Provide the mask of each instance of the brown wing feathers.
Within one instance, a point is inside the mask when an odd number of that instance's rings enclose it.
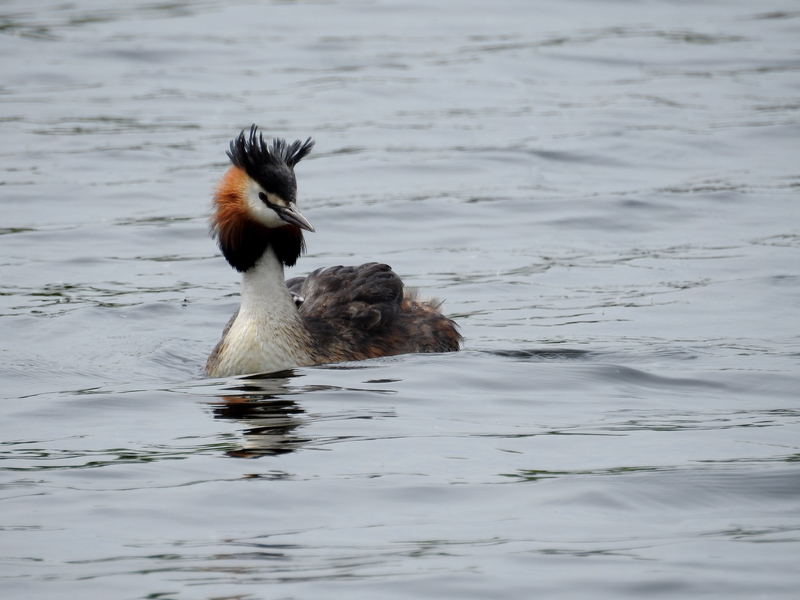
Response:
[[[301,283],[297,277],[287,282],[294,296],[300,300],[299,311],[307,328],[318,344],[317,359],[321,362],[355,360],[413,352],[437,352],[457,350],[461,338],[452,321],[438,313],[436,303],[421,302],[411,297],[405,297],[401,279],[385,264],[370,263],[355,267],[333,267],[314,271]]]
[[[304,298],[301,314],[329,320],[346,320],[365,330],[377,328],[389,322],[400,310],[403,291],[402,281],[388,266],[376,263],[369,263],[356,267],[346,267],[338,266],[316,271],[307,277],[301,288],[300,293]]]

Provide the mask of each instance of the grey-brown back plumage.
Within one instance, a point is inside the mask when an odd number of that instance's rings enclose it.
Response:
[[[337,362],[408,353],[457,351],[462,339],[454,322],[438,312],[439,302],[434,300],[423,301],[416,298],[415,294],[404,292],[402,280],[386,264],[368,263],[358,266],[338,266],[316,270],[304,278],[294,278],[286,282],[305,325],[315,343],[316,359],[320,362]]]

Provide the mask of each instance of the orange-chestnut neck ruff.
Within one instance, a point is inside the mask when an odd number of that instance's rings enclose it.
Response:
[[[210,220],[211,232],[227,261],[239,272],[244,272],[251,268],[266,250],[268,246],[272,247],[281,263],[287,266],[293,266],[305,248],[302,231],[299,227],[289,224],[276,228],[269,228],[253,219],[249,211],[245,197],[250,176],[240,167],[232,166],[218,184],[214,198],[214,212]]]

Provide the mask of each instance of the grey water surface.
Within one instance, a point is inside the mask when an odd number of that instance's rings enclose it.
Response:
[[[9,0],[0,4],[0,591],[6,599],[95,599],[690,598],[798,598],[800,593],[800,7],[795,1],[466,0],[63,2]],[[316,150],[297,167],[301,209],[317,229],[292,277],[326,265],[386,261],[411,285],[440,298],[465,335],[464,351],[305,368],[268,377],[222,380],[204,378],[202,364],[238,303],[238,280],[206,232],[211,190],[226,168],[228,140],[254,122],[270,136],[317,139]]]

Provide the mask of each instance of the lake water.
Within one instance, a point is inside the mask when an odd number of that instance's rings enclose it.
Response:
[[[800,575],[800,7],[793,1],[535,1],[129,2],[9,2],[0,4],[0,384],[0,592],[5,599],[156,599],[631,598],[798,598]],[[277,137],[317,139],[316,151],[297,167],[301,208],[319,232],[307,235],[308,253],[287,277],[335,264],[387,261],[411,285],[442,298],[466,338],[464,351],[307,368],[264,378],[219,380],[203,377],[204,361],[238,303],[239,276],[224,262],[206,231],[211,189],[227,167],[227,142],[253,122]]]

